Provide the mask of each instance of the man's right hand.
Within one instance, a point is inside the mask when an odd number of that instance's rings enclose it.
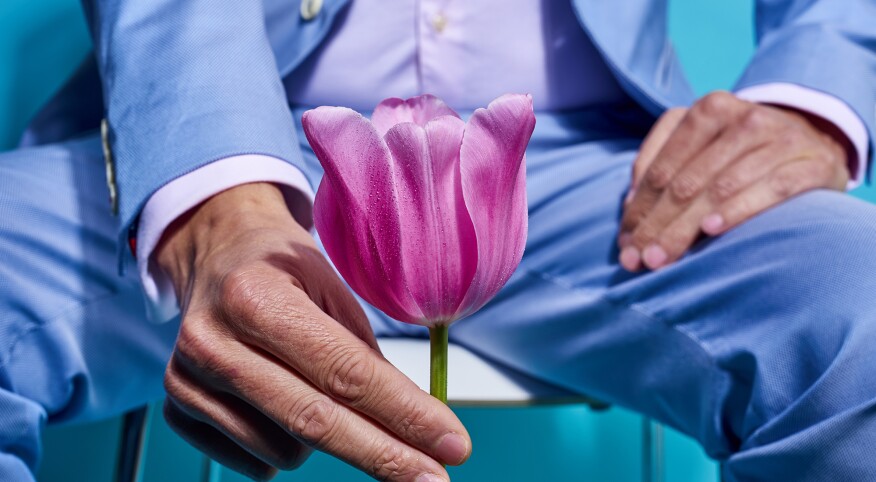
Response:
[[[165,376],[167,421],[181,436],[222,464],[256,479],[270,479],[278,470],[298,467],[314,448],[335,455],[380,480],[422,482],[450,479],[440,463],[459,465],[469,456],[471,443],[464,426],[446,406],[423,391],[382,357],[363,311],[320,252],[310,234],[293,220],[278,188],[269,184],[247,184],[219,193],[180,219],[167,231],[156,253],[159,266],[173,279],[182,314],[181,330]]]

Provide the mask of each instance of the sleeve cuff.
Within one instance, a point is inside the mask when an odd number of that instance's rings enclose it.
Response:
[[[151,256],[167,227],[179,216],[216,194],[238,185],[256,182],[271,182],[281,186],[289,209],[298,222],[308,229],[312,226],[312,207],[314,194],[310,184],[300,169],[282,160],[267,155],[240,155],[218,160],[175,179],[158,190],[149,198],[140,216],[137,233],[136,254],[138,271],[147,300],[148,313],[151,320],[161,322],[169,320],[178,314],[179,308],[171,281],[158,267]]]
[[[847,186],[848,191],[859,186],[863,181],[867,170],[869,137],[867,130],[863,122],[851,108],[839,99],[829,94],[795,84],[782,82],[772,82],[744,88],[734,93],[738,98],[752,102],[778,104],[801,110],[820,117],[832,123],[846,135],[854,147],[857,157],[857,161]]]

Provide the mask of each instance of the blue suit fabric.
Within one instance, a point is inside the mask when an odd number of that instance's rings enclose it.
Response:
[[[876,208],[844,195],[817,190],[790,200],[718,238],[703,240],[679,262],[657,272],[630,274],[618,267],[615,244],[621,200],[628,187],[630,166],[648,126],[665,108],[694,101],[666,35],[666,2],[573,0],[580,21],[629,96],[628,101],[577,112],[540,112],[527,156],[530,234],[523,262],[502,293],[479,313],[453,326],[452,339],[494,362],[570,389],[637,410],[696,438],[723,466],[727,481],[792,480],[876,480],[876,465],[869,453],[876,444],[876,355],[876,317],[868,299],[876,290]],[[300,130],[301,107],[286,104],[281,82],[320,43],[346,1],[326,0],[318,17],[305,22],[290,1],[191,0],[183,4],[172,0],[85,0],[96,48],[94,56],[30,125],[19,150],[0,155],[0,421],[0,480],[31,480],[39,458],[39,433],[44,422],[82,421],[112,415],[160,396],[162,375],[179,321],[158,325],[147,322],[141,291],[124,240],[144,203],[161,185],[216,159],[249,152],[275,156],[301,168],[316,187],[322,173]],[[874,139],[873,104],[876,66],[876,5],[868,0],[819,1],[763,0],[758,3],[758,51],[738,86],[780,81],[800,84],[838,96],[859,114]],[[94,128],[107,117],[119,191],[119,216],[110,212],[101,143]],[[392,321],[365,305],[377,333],[382,336],[422,336],[420,329]]]

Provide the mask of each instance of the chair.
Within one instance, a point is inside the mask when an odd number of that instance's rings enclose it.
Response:
[[[513,371],[496,366],[485,361],[462,346],[451,344],[449,348],[449,369],[448,393],[449,405],[457,407],[488,407],[579,404],[585,404],[594,410],[605,410],[608,405],[595,399],[579,395]],[[121,443],[116,468],[116,482],[140,482],[142,478],[142,462],[148,434],[149,408],[144,406],[126,414],[123,421]],[[423,339],[380,339],[379,343],[384,356],[423,389],[429,390],[428,341]],[[642,482],[663,482],[664,469],[663,429],[648,419],[642,419]],[[205,456],[201,482],[220,482],[223,468]]]
[[[0,3],[0,66],[13,66],[6,71],[0,70],[0,139],[0,150],[13,147],[26,121],[78,63],[89,47],[90,39],[82,17],[80,5],[74,0],[44,0],[40,2],[13,0]],[[696,0],[671,0],[669,21],[670,33],[692,82],[700,93],[715,88],[728,88],[751,53],[751,28],[752,2],[700,2]],[[490,366],[461,347],[451,347],[451,378],[449,392],[452,403],[457,406],[505,406],[543,404],[591,403],[594,409],[602,406],[585,399]],[[152,414],[144,407],[126,414],[123,423],[121,447],[116,466],[116,481],[130,481],[142,479],[144,449],[149,439],[148,422]],[[401,366],[422,388],[427,381],[426,356],[428,343],[421,340],[383,340],[382,344],[389,359]],[[663,479],[665,459],[663,428],[645,419],[642,423],[642,481],[658,482]],[[206,461],[205,480],[215,482],[221,478],[221,468]],[[871,186],[856,190],[857,197],[876,202],[876,188]],[[473,388],[465,384],[473,380],[478,381]],[[482,393],[485,386],[490,386],[489,394]],[[410,364],[399,362],[405,359],[410,360]],[[453,369],[462,365],[466,370]],[[476,378],[465,375],[478,373]]]

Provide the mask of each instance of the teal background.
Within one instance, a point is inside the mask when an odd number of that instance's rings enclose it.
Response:
[[[621,482],[641,480],[641,418],[620,408],[594,413],[582,405],[504,409],[456,409],[471,433],[475,446],[472,458],[464,467],[450,469],[454,482],[503,480],[522,481],[568,480]],[[88,53],[90,43],[77,0],[3,0],[0,4],[0,150],[13,148],[26,122]],[[670,30],[680,57],[698,94],[731,87],[753,51],[752,2],[735,0],[670,0]],[[42,481],[111,481],[120,424],[118,418],[86,425],[47,428],[45,438],[46,453],[37,478]],[[168,429],[159,415],[152,418],[144,480],[166,482],[199,480],[203,458]],[[666,482],[717,482],[717,465],[707,459],[693,441],[675,432],[666,431]],[[360,481],[370,480],[330,457],[318,454],[299,471],[280,475],[279,481]],[[860,189],[854,194],[876,201],[873,189]],[[241,477],[225,472],[223,481],[241,481]]]

